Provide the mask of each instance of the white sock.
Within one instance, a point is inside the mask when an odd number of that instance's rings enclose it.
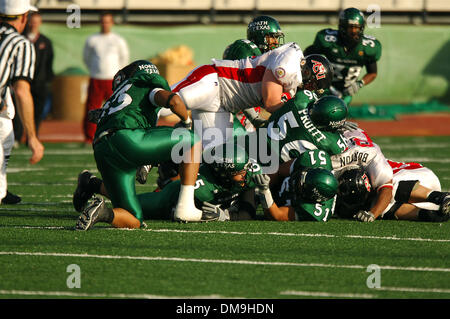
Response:
[[[195,190],[193,185],[181,185],[180,190],[177,206],[175,210],[174,215],[175,219],[187,221],[199,221],[202,215],[202,211],[195,207],[194,198],[194,192]]]
[[[193,202],[194,197],[194,193],[195,189],[194,190],[194,185],[181,185],[180,190],[178,202],[181,203],[186,203]]]

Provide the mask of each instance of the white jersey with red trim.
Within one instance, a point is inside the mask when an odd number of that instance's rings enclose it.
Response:
[[[238,60],[219,60],[213,59],[213,65],[217,71],[219,79],[220,95],[221,104],[225,110],[235,113],[246,108],[262,105],[262,80],[266,69],[270,69],[275,77],[283,86],[283,92],[289,93],[290,96],[294,96],[298,87],[302,82],[302,78],[300,66],[300,61],[303,57],[303,53],[299,46],[295,42],[291,42],[277,48],[259,56]]]
[[[343,153],[331,156],[334,175],[338,178],[345,169],[351,167],[361,167],[366,171],[369,177],[372,186],[376,191],[382,186],[389,183],[393,178],[393,172],[391,167],[382,152],[379,146],[372,141],[365,131],[358,129],[343,132],[344,137],[348,139],[348,149]]]

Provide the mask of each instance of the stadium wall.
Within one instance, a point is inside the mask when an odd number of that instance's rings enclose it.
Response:
[[[367,28],[365,33],[374,36],[379,39],[383,47],[382,57],[379,63],[378,78],[370,85],[362,89],[354,100],[354,105],[363,104],[387,104],[394,103],[405,104],[435,100],[450,105],[450,89],[449,85],[450,69],[450,25],[381,25],[381,28]],[[162,27],[130,25],[116,25],[113,30],[123,36],[129,44],[131,59],[148,59],[172,47],[184,44],[193,50],[195,65],[210,63],[211,58],[220,58],[226,46],[235,40],[246,36],[246,24],[236,25],[212,25],[166,26]],[[99,30],[98,25],[83,25],[79,28],[69,28],[64,24],[43,23],[42,30],[53,42],[55,53],[54,71],[58,74],[63,74],[71,68],[77,68],[87,72],[82,60],[82,51],[85,39],[91,34]],[[313,42],[316,32],[327,27],[335,28],[335,25],[288,25],[283,26],[287,41],[296,41],[304,49]]]

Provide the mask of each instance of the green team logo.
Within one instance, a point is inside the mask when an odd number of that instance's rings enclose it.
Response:
[[[254,21],[249,24],[249,29],[253,30],[254,31],[258,31],[271,30],[271,25],[269,25],[269,21]]]
[[[149,74],[153,74],[154,73],[159,74],[159,71],[157,67],[153,64],[142,64],[144,65],[139,65],[138,68],[139,71],[144,71]]]

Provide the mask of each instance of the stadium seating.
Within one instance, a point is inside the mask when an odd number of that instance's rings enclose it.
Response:
[[[131,10],[139,10],[182,11],[187,10],[208,11],[212,9],[220,11],[247,11],[251,12],[255,10],[260,11],[284,11],[288,13],[292,11],[318,12],[323,11],[338,11],[343,8],[351,7],[355,7],[361,10],[366,11],[368,7],[375,4],[380,6],[382,12],[419,12],[426,11],[436,13],[450,13],[450,0],[444,0],[339,0],[243,0],[166,0],[160,1],[154,0],[150,1],[146,0],[75,0],[71,1],[67,0],[32,0],[32,3],[36,5],[41,9],[65,9],[71,4],[79,5],[81,9],[88,10],[108,9],[111,10],[120,10],[124,8]]]
[[[275,1],[271,0],[259,0],[257,3],[257,10],[264,10],[301,11],[334,11],[339,10],[340,6],[340,1],[320,0],[303,1],[291,0],[279,0]]]
[[[446,0],[428,0],[427,2],[426,0],[425,10],[429,12],[450,12],[450,1]]]
[[[247,1],[237,0],[215,0],[213,5],[214,9],[219,10],[253,10],[255,9],[256,4],[254,0]]]
[[[127,9],[132,10],[186,10],[210,10],[212,1],[208,0],[167,0],[159,1],[137,0],[127,0]],[[120,0],[116,2],[121,2]]]
[[[382,1],[364,0],[343,0],[342,5],[343,8],[350,7],[355,7],[361,10],[365,11],[369,6],[378,5],[380,6],[381,11],[396,12],[402,12],[400,11],[409,12],[422,11],[424,8],[424,0],[386,0]]]

